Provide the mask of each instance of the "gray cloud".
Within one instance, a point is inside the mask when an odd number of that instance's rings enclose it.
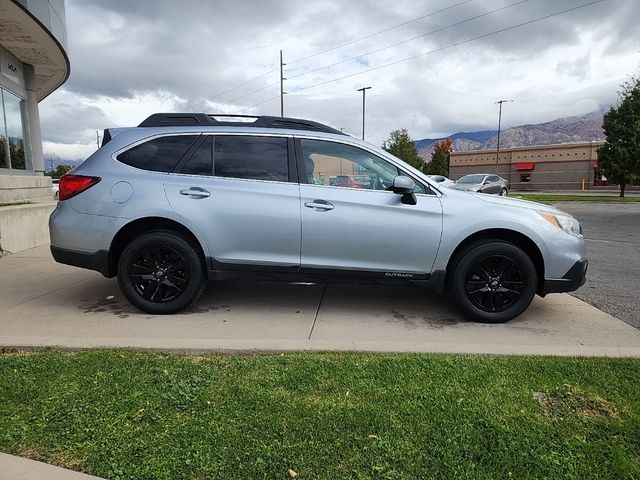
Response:
[[[176,108],[206,109],[206,99],[220,102],[216,109],[233,112],[278,95],[277,85],[233,102],[235,98],[278,81],[277,71],[215,99],[216,95],[276,67],[279,48],[285,51],[285,61],[292,61],[447,6],[438,1],[387,0],[295,2],[291,0],[268,0],[257,2],[125,0],[70,0],[66,8],[72,73],[66,85],[43,103],[42,123],[45,140],[60,143],[82,141],[92,129],[103,128],[122,119],[103,105],[106,98],[125,109],[142,95],[171,96]],[[393,66],[296,93],[297,89],[429,51],[584,3],[588,0],[532,0],[486,17],[369,56],[359,62],[349,62],[287,82],[286,113],[324,121],[360,135],[360,98],[355,89],[367,83],[374,86],[368,97],[370,138],[379,144],[393,128],[408,127],[415,137],[434,136],[454,131],[494,127],[494,100],[503,95],[518,96],[518,103],[509,106],[510,121],[526,123],[579,113],[587,106],[612,102],[621,76],[604,80],[588,65],[592,50],[601,50],[612,59],[640,50],[640,1],[610,0],[583,9]],[[286,66],[287,77],[410,38],[509,4],[517,0],[477,0],[340,49]],[[277,100],[246,111],[276,114]],[[637,69],[637,64],[627,65],[627,74]],[[132,117],[125,121],[134,125],[142,119]],[[151,113],[135,109],[135,115]]]

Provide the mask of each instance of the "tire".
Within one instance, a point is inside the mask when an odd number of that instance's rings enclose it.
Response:
[[[502,190],[500,192],[500,196],[506,197],[507,195],[508,197],[508,190],[506,188],[502,188]]]
[[[143,312],[154,314],[171,314],[184,309],[199,298],[207,285],[207,274],[203,259],[188,238],[175,231],[165,230],[155,230],[137,237],[129,243],[122,253],[118,263],[118,282],[121,290],[130,303]]]
[[[465,247],[454,260],[449,281],[450,292],[464,314],[471,319],[484,323],[503,323],[520,315],[530,304],[536,292],[537,286],[537,273],[533,262],[525,252],[515,245],[501,240],[482,240]]]

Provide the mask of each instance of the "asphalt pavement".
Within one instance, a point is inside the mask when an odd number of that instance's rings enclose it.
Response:
[[[575,216],[582,223],[588,249],[589,267],[586,284],[574,294],[575,296],[620,319],[640,329],[640,203],[619,204],[615,203],[593,203],[565,202],[554,204],[559,208]]]

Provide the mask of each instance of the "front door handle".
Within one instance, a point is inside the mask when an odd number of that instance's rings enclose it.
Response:
[[[316,211],[329,211],[334,209],[334,205],[327,201],[317,199],[310,202],[305,202],[304,205],[305,207],[314,209]]]
[[[203,188],[199,187],[189,187],[191,188],[179,190],[181,195],[189,196],[190,198],[197,199],[206,198],[210,196],[210,192],[209,192]]]

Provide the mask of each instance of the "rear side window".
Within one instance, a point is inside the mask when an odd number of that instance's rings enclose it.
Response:
[[[238,136],[216,136],[213,158],[213,171],[215,176],[221,177],[288,182],[289,178],[288,165],[288,138],[276,137]]]
[[[157,138],[136,146],[116,157],[121,162],[139,169],[160,172],[170,172],[185,153],[197,138],[197,135],[178,135]]]
[[[207,136],[203,142],[196,150],[188,161],[181,170],[181,173],[193,175],[203,175],[208,176],[212,175],[212,159],[213,147],[212,149],[213,140],[213,136]]]

